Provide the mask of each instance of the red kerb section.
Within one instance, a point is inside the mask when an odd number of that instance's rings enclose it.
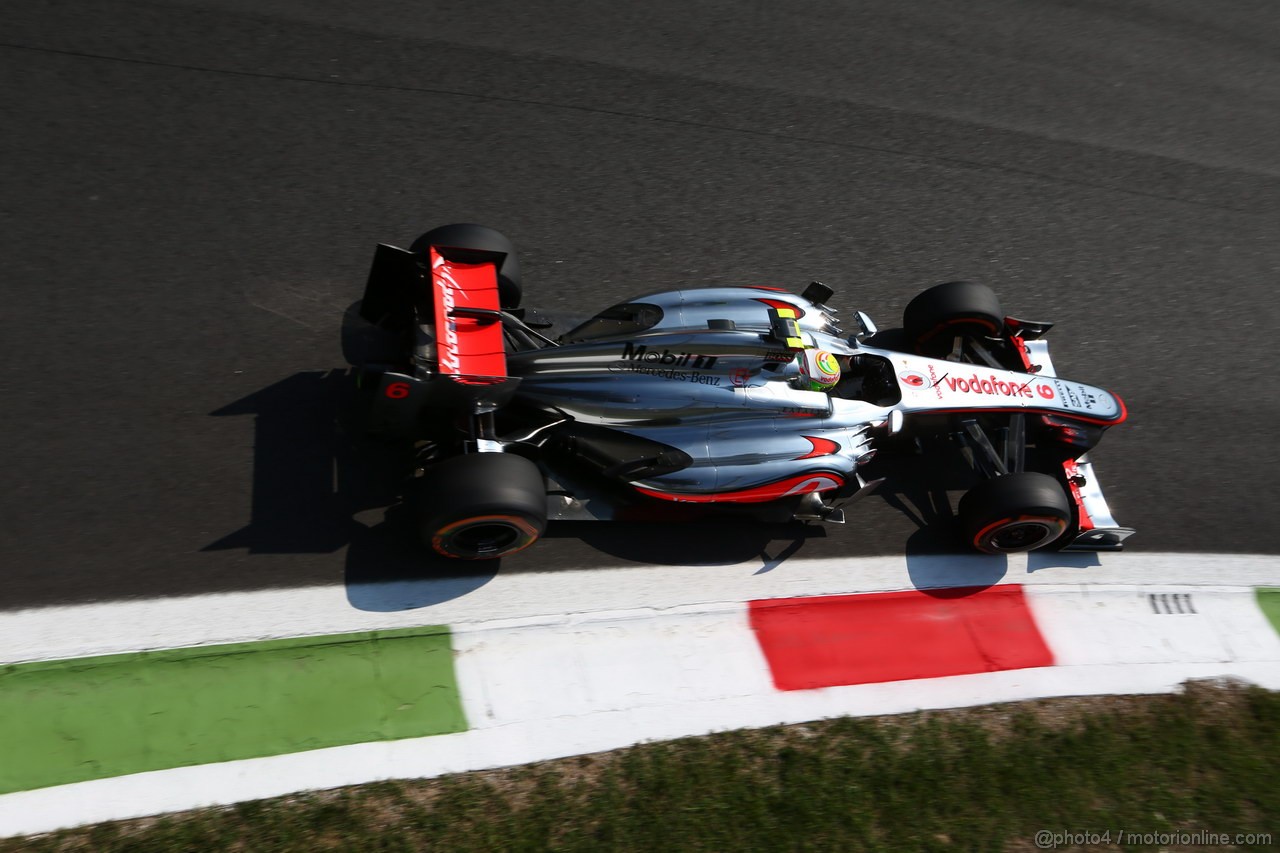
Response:
[[[496,265],[492,263],[461,263],[444,259],[432,246],[431,257],[436,322],[437,354],[441,374],[465,376],[506,376],[506,368],[502,324],[497,317],[473,316],[457,313],[457,309],[473,309],[496,312],[500,310]]]
[[[778,690],[793,690],[927,678],[1053,665],[1053,658],[1029,611],[1021,585],[1005,585],[993,587],[934,591],[933,595],[917,591],[750,601],[749,618]]]

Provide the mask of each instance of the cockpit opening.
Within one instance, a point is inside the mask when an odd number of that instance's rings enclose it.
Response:
[[[897,382],[892,364],[886,359],[876,356],[856,354],[836,357],[841,366],[841,380],[832,390],[833,395],[847,399],[858,399],[881,406],[895,405],[901,401],[901,391]]]

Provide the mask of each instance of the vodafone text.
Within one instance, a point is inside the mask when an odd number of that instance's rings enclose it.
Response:
[[[1002,396],[1022,398],[1032,398],[1037,392],[1041,398],[1052,399],[1055,395],[1053,388],[1047,385],[1038,385],[1033,393],[1031,381],[1021,383],[1004,381],[994,375],[984,378],[975,373],[969,377],[953,377],[947,376],[942,380],[950,390],[963,393]]]

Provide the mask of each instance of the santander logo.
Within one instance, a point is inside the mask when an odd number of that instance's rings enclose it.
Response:
[[[943,381],[951,391],[968,394],[989,395],[1022,398],[1033,398],[1032,388],[1034,380],[1029,380],[1025,383],[1009,382],[992,375],[985,378],[979,376],[975,373],[969,377],[945,377]],[[1056,395],[1052,386],[1044,384],[1037,384],[1034,391],[1041,398],[1047,400],[1053,399]]]

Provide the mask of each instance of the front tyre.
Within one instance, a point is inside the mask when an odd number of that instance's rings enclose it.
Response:
[[[911,300],[904,311],[904,328],[916,351],[926,355],[941,357],[950,352],[956,336],[987,337],[999,335],[1003,328],[1003,311],[994,291],[984,285],[965,281],[953,281],[936,285],[924,291]]]
[[[542,535],[546,525],[546,493],[543,478],[536,465],[529,460],[512,454],[485,452],[454,457],[430,466],[415,483],[410,497],[420,535],[424,543],[439,555],[456,559],[473,560],[493,559],[513,554],[533,544]]]
[[[1071,507],[1064,489],[1052,476],[1034,472],[1020,472],[997,477],[980,483],[964,495],[959,504],[959,518],[963,534],[970,545],[979,551],[990,554],[1020,553],[1045,547],[1058,539],[1066,530],[1071,518]]]

